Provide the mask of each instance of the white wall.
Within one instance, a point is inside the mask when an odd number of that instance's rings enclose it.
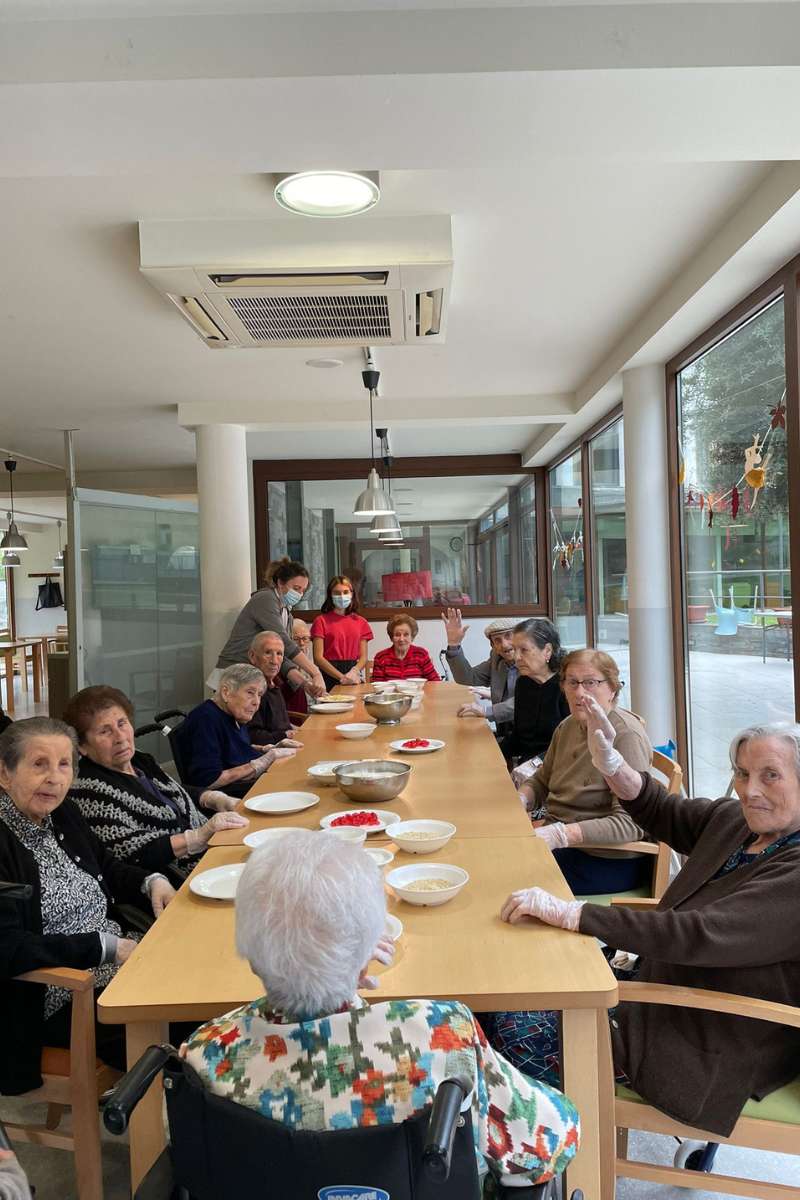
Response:
[[[53,570],[53,559],[58,550],[58,537],[55,522],[49,522],[38,527],[42,531],[31,533],[25,530],[29,549],[20,553],[21,565],[13,569],[17,634],[21,636],[55,633],[57,625],[67,623],[66,611],[63,607],[35,610],[38,586],[46,581],[40,578],[29,578],[29,573]],[[55,577],[64,591],[63,572],[59,572]],[[61,535],[65,537],[65,526]]]
[[[493,618],[484,618],[464,619],[469,628],[462,647],[469,662],[474,666],[488,658],[490,650],[489,642],[483,632],[484,628]],[[438,654],[447,645],[443,622],[439,620],[419,620],[419,633],[416,639],[416,644],[423,646],[430,654],[435,666],[440,669]],[[374,637],[369,647],[369,657],[373,658],[376,652],[386,647],[390,643],[386,631],[386,622],[370,622]],[[516,620],[525,620],[524,616],[520,615]],[[413,608],[408,610],[413,615]]]

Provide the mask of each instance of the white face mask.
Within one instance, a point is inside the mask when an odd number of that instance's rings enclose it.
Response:
[[[344,593],[342,594],[336,594],[332,595],[332,601],[335,607],[341,609],[345,609],[350,605],[352,598],[352,593]]]
[[[295,606],[303,598],[303,594],[295,589],[289,589],[283,596],[283,600],[285,605],[290,608]]]

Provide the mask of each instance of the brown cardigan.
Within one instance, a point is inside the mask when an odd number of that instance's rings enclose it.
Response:
[[[745,995],[795,1006],[800,1003],[800,845],[786,847],[714,880],[714,875],[750,833],[737,800],[691,800],[669,795],[655,779],[644,774],[642,792],[624,806],[638,825],[689,858],[653,912],[585,905],[581,913],[580,931],[642,956],[637,979]],[[728,1136],[749,1097],[761,1098],[800,1075],[800,1031],[762,1021],[660,1005],[621,1004],[611,1024],[615,1062],[624,1069],[637,1093],[677,1120]]]

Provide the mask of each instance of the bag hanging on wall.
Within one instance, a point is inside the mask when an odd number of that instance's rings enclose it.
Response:
[[[64,603],[61,588],[58,581],[48,578],[43,584],[39,585],[36,606],[36,611],[46,608],[64,607]]]

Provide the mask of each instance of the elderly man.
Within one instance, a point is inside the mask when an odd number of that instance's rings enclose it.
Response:
[[[291,737],[296,731],[291,723],[282,691],[279,682],[279,678],[284,657],[284,645],[281,636],[271,631],[263,631],[253,638],[248,653],[249,663],[261,670],[266,682],[266,688],[261,698],[258,710],[248,724],[247,728],[251,743],[257,749],[265,750],[270,746],[301,748],[303,744]]]
[[[494,721],[498,740],[513,732],[514,694],[517,676],[512,632],[518,621],[514,618],[497,618],[486,625],[484,632],[491,645],[490,658],[473,668],[464,655],[461,644],[469,628],[463,624],[460,609],[449,608],[442,615],[447,637],[446,657],[455,681],[474,688],[477,696],[476,702],[462,706],[458,715],[484,717]]]

